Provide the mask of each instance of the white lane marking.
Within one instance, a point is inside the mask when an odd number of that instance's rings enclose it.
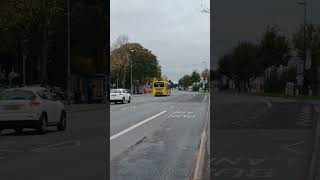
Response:
[[[116,138],[121,136],[138,127],[143,124],[148,122],[163,114],[167,112],[168,111],[163,111],[151,117],[136,124],[116,134],[110,137],[110,141],[116,139]]]

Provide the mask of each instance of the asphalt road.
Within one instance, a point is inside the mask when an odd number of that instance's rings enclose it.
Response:
[[[106,142],[107,135],[106,130],[106,111],[102,110],[94,111],[93,110],[85,112],[68,113],[67,131],[63,132],[56,131],[56,127],[52,127],[51,131],[43,135],[38,135],[32,130],[27,130],[22,134],[18,135],[8,130],[0,137],[0,180],[19,180],[23,179],[34,180],[73,180],[71,179],[84,180],[92,179],[97,180],[103,180],[108,179],[106,169],[108,165],[106,153],[107,149]]]
[[[26,129],[23,134],[17,134],[9,130],[3,131],[0,137],[0,180],[19,180],[23,179],[42,180],[68,180],[73,179],[82,180],[95,179],[107,179],[107,169],[110,164],[110,179],[132,180],[137,179],[188,179],[191,173],[200,141],[200,137],[204,123],[208,100],[206,96],[183,92],[167,97],[154,97],[146,95],[133,96],[131,104],[111,104],[110,136],[106,132],[106,110],[77,111],[68,114],[67,130],[63,132],[58,131],[53,126],[48,133],[43,135],[38,135],[35,131]],[[107,146],[105,141],[110,138],[110,161],[107,163]],[[125,134],[123,131],[135,125],[137,128],[131,128]]]
[[[204,95],[195,95],[191,93],[183,92],[174,92],[171,96],[167,97],[138,96],[133,98],[131,104],[112,104],[110,107],[111,112],[110,157],[110,179],[115,180],[156,180],[173,179],[177,180],[190,178],[195,161],[195,156],[199,146],[208,104],[208,97]]]
[[[314,120],[319,117],[314,108],[317,104],[313,103],[279,98],[269,98],[245,95],[217,94],[214,101],[214,117],[210,124],[214,127],[211,137],[213,144],[211,144],[212,154],[210,156],[211,178],[219,180],[239,179],[237,180],[258,179],[282,180],[284,179],[297,180],[306,179],[313,142],[313,132]]]

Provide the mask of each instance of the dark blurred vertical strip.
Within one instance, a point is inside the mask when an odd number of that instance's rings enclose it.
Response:
[[[215,11],[214,4],[214,0],[210,0],[210,121],[209,125],[210,129],[209,131],[210,137],[208,142],[210,143],[209,146],[210,147],[209,152],[209,158],[208,163],[207,163],[209,167],[206,169],[209,169],[210,178],[208,179],[213,179],[213,171],[211,168],[211,156],[213,156],[213,142],[214,122],[214,99],[215,95],[214,78],[214,71],[216,67],[215,66],[216,63],[214,57],[216,57],[214,54],[214,46],[215,48],[214,39],[214,34],[215,36],[214,29],[214,21]]]
[[[107,106],[106,115],[106,125],[107,138],[106,136],[107,142],[107,149],[106,153],[107,171],[107,179],[110,179],[110,102],[109,104],[110,86],[109,80],[110,74],[110,32],[110,1],[108,0],[106,0],[106,6],[107,22],[108,20],[107,25],[107,41],[106,55],[107,65],[107,69],[106,88],[106,101],[105,101]]]

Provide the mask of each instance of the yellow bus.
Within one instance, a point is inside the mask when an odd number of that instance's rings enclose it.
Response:
[[[166,81],[154,81],[152,84],[152,95],[155,96],[169,96],[171,93],[171,89],[170,84]]]

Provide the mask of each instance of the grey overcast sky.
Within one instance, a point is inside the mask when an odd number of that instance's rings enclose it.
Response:
[[[211,0],[211,8],[216,14],[210,19],[213,26],[214,39],[213,44],[213,64],[216,64],[217,59],[229,51],[235,45],[240,41],[245,41],[257,42],[261,37],[267,25],[272,25],[277,24],[283,34],[290,38],[293,33],[296,32],[296,28],[303,23],[304,14],[303,7],[297,4],[297,2],[302,0]],[[307,7],[307,17],[308,23],[312,22],[314,24],[320,25],[320,0],[306,0],[308,4]]]
[[[162,68],[163,74],[167,75],[170,80],[177,81],[182,75],[189,74],[195,69],[199,71],[204,69],[205,65],[209,68],[210,62],[210,15],[201,12],[202,7],[209,7],[209,0],[110,0],[110,43],[112,44],[118,36],[123,34],[128,36],[130,42],[137,42],[152,51],[157,57]]]

